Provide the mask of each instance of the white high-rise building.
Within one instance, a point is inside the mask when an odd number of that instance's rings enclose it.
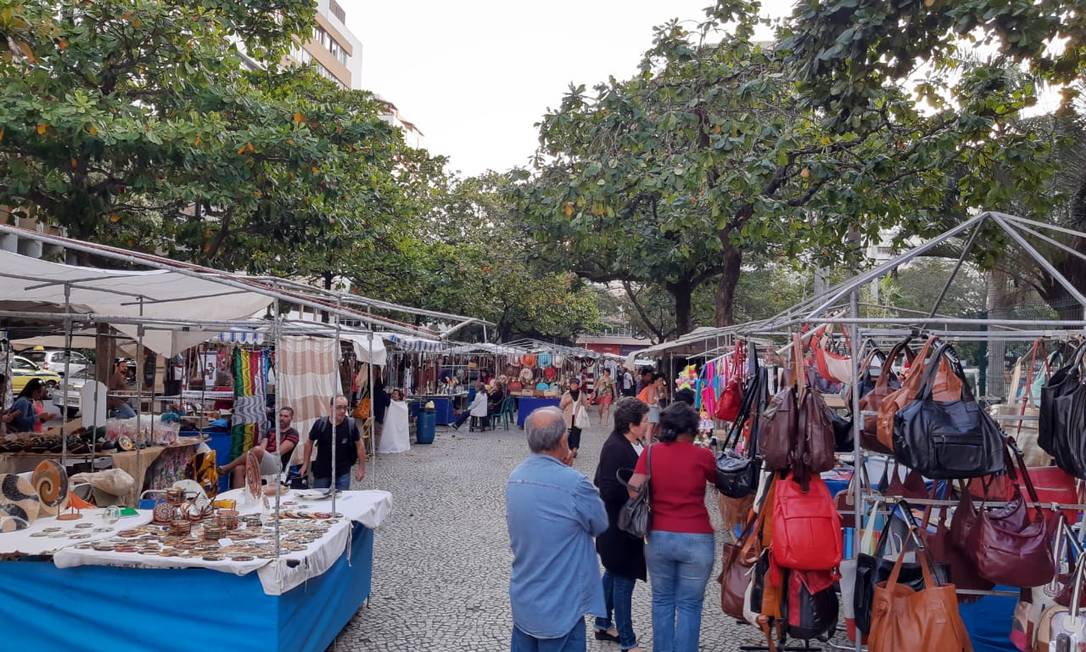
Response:
[[[307,65],[313,64],[318,73],[347,89],[357,89],[361,87],[362,43],[346,26],[345,12],[336,0],[318,0],[316,18],[312,36],[307,42],[298,44],[291,48],[290,57],[294,61]]]

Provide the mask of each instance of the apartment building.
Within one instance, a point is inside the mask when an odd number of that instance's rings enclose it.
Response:
[[[316,18],[312,36],[307,42],[297,44],[291,49],[290,59],[305,65],[312,65],[319,74],[347,89],[361,88],[362,53],[362,45],[358,38],[347,28],[345,11],[336,0],[318,0]]]

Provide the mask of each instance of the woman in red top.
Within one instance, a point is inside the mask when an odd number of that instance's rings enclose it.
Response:
[[[713,568],[715,557],[715,538],[705,501],[706,488],[716,480],[715,458],[708,449],[693,445],[700,419],[692,407],[684,402],[676,402],[664,410],[660,417],[660,443],[645,450],[640,457],[630,484],[635,488],[649,475],[652,517],[645,553],[652,590],[653,652],[696,652],[698,648],[704,591]]]

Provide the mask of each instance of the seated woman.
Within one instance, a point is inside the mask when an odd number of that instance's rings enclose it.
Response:
[[[250,449],[227,464],[218,467],[219,476],[232,472],[231,487],[235,488],[244,486],[245,480],[246,464],[249,452],[253,453],[260,465],[260,475],[276,475],[288,464],[292,454],[299,441],[299,433],[291,426],[294,414],[292,407],[281,407],[279,414],[279,437],[282,449],[277,449],[275,426],[270,427],[265,435]]]
[[[43,432],[43,422],[49,421],[52,415],[45,410],[42,402],[46,394],[46,388],[40,379],[34,378],[29,380],[15,400],[4,419],[10,432]]]

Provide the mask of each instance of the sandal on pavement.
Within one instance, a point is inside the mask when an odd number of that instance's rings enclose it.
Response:
[[[617,634],[612,634],[607,630],[595,630],[595,639],[602,641],[609,641],[613,642],[618,643],[620,639]]]

